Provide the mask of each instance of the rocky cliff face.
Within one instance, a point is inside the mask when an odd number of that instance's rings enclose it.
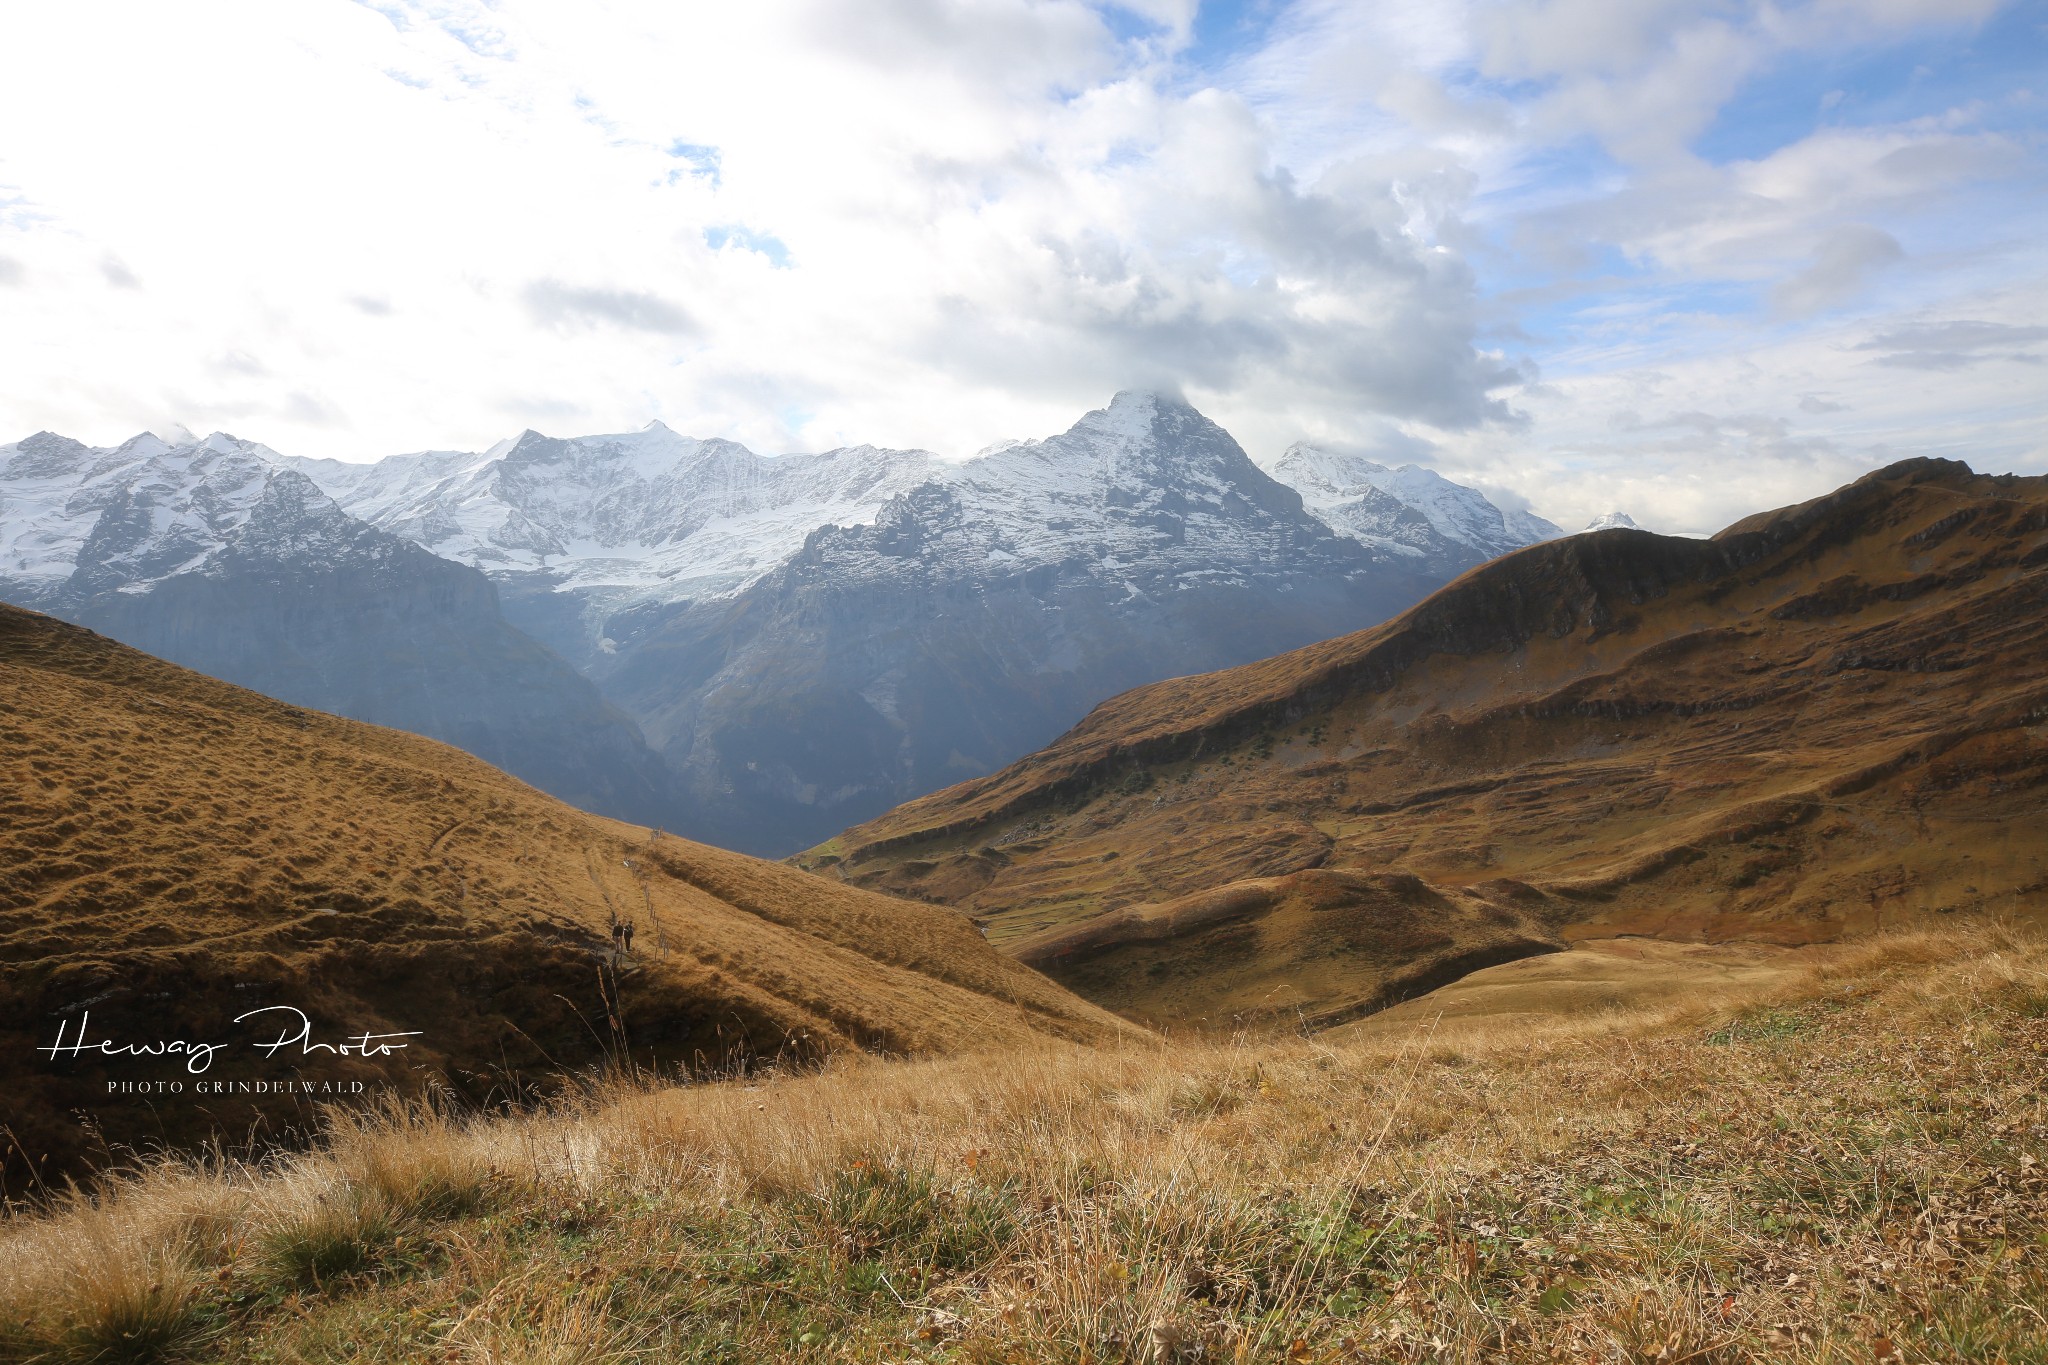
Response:
[[[172,445],[146,435],[113,450],[96,450],[44,433],[0,452],[0,596],[72,620],[166,659],[290,702],[443,739],[585,809],[651,823],[671,823],[679,816],[675,781],[630,720],[554,653],[505,622],[488,578],[350,516],[310,481],[263,447],[218,435],[193,445]]]

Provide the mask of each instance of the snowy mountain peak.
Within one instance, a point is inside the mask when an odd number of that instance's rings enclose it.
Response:
[[[533,461],[557,454],[565,443],[556,440],[528,427],[506,444],[500,458],[509,461]]]
[[[840,571],[858,575],[891,572],[876,566],[910,555],[926,559],[956,580],[1096,563],[1123,582],[1160,584],[1182,571],[1213,576],[1282,550],[1320,542],[1348,564],[1349,549],[1305,514],[1299,498],[1256,467],[1230,435],[1177,397],[1136,390],[1123,392],[1054,437],[996,445],[961,465],[935,467],[926,486],[914,487],[881,509],[872,534],[828,535],[811,543],[810,558],[841,556]]]
[[[113,450],[116,455],[137,460],[145,460],[167,454],[178,448],[154,433],[145,431],[134,436]]]
[[[1608,512],[1596,518],[1583,529],[1588,532],[1611,529],[1643,529],[1625,512],[1616,510]]]
[[[1272,468],[1273,474],[1308,497],[1311,489],[1320,497],[1356,497],[1394,472],[1390,469],[1361,455],[1328,449],[1303,441],[1289,446]]]
[[[1155,425],[1161,422],[1177,423],[1191,420],[1206,424],[1210,420],[1178,392],[1149,389],[1124,389],[1117,392],[1106,407],[1084,417],[1083,422],[1099,414],[1134,425]]]
[[[1265,502],[1277,491],[1229,434],[1176,395],[1146,390],[1121,390],[1107,407],[1089,412],[1065,432],[1049,438],[994,447],[963,468],[963,477],[975,483],[1034,471],[1095,489],[1095,496],[1135,497],[1142,501],[1170,490],[1207,499],[1232,488],[1250,488],[1254,501]]]
[[[20,441],[12,448],[13,453],[0,460],[0,481],[17,477],[50,476],[80,469],[95,454],[90,448],[75,440],[47,431],[40,431]]]
[[[813,455],[762,456],[732,441],[688,439],[656,421],[636,432],[559,439],[529,430],[477,457],[399,456],[370,467],[293,461],[359,517],[453,559],[499,574],[534,574],[533,590],[584,595],[603,609],[730,597],[795,555],[820,526],[872,526],[892,502],[928,483],[950,491],[948,496],[913,498],[887,514],[892,528],[948,520],[950,506],[987,532],[968,537],[999,561],[1116,552],[1135,556],[1162,536],[1192,545],[1255,520],[1302,526],[1303,503],[1352,504],[1350,525],[1317,513],[1338,532],[1400,559],[1469,562],[1557,533],[1546,522],[1498,509],[1480,495],[1414,466],[1400,470],[1303,444],[1288,453],[1279,480],[1254,464],[1234,439],[1175,392],[1131,387],[1050,438],[1000,443],[957,465],[923,452],[852,446]]]
[[[787,559],[819,525],[869,522],[888,499],[932,476],[940,463],[928,453],[860,446],[811,455],[762,456],[731,440],[685,438],[657,420],[634,432],[559,438],[528,430],[476,457],[435,454],[395,457],[370,466],[337,467],[330,462],[293,462],[361,518],[447,557],[488,571],[543,574],[557,592],[590,590],[618,607],[637,600],[666,602],[731,595]]]
[[[202,440],[173,444],[146,432],[111,450],[98,450],[41,432],[13,447],[0,447],[0,585],[27,600],[37,599],[85,572],[132,593],[171,575],[205,569],[271,503],[267,526],[312,519],[326,524],[344,515],[309,479],[282,467],[269,448],[219,433]]]
[[[1117,392],[1106,407],[1089,412],[1075,425],[1122,430],[1134,435],[1148,431],[1162,413],[1178,409],[1193,412],[1184,400],[1152,390],[1126,389]]]
[[[1329,523],[1370,544],[1385,539],[1427,553],[1430,548],[1394,513],[1387,500],[1420,516],[1434,534],[1486,559],[1562,533],[1554,524],[1519,509],[1503,509],[1479,490],[1453,482],[1432,469],[1411,463],[1391,468],[1359,454],[1299,442],[1288,448],[1272,468],[1273,475],[1299,492],[1308,508]]]

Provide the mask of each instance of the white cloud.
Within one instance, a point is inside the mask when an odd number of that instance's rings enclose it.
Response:
[[[1195,68],[1195,0],[875,0],[677,6],[655,0],[391,0],[177,6],[19,7],[0,19],[1,437],[47,426],[105,442],[149,426],[225,427],[295,452],[358,458],[418,447],[478,448],[529,422],[565,431],[669,425],[778,450],[868,440],[965,453],[998,438],[1049,432],[1125,383],[1179,386],[1263,454],[1303,435],[1413,446],[1570,524],[1619,504],[1648,524],[1704,528],[1725,511],[1955,430],[2027,459],[2020,412],[1988,386],[2027,367],[2033,344],[1862,347],[1953,322],[2023,327],[2048,261],[2027,234],[1998,231],[2004,188],[2041,185],[2039,143],[1974,106],[1920,111],[1912,120],[1797,129],[1742,157],[1711,161],[1695,145],[1750,81],[1811,55],[1983,19],[1990,1],[1306,0],[1246,12],[1266,25],[1210,67]],[[1756,477],[1709,478],[1706,459],[1748,462]],[[1900,385],[1916,367],[1947,387]]]
[[[1867,224],[1847,224],[1829,231],[1820,241],[1811,264],[1773,289],[1773,302],[1780,312],[1798,317],[1851,300],[1861,291],[1869,274],[1904,259],[1904,250],[1891,234]]]
[[[1187,5],[1146,6],[1164,31],[1121,46],[1101,13],[1075,0],[896,0],[855,8],[820,0],[733,7],[388,2],[375,7],[243,5],[176,13],[144,4],[123,11],[124,42],[104,44],[105,18],[56,7],[0,63],[0,120],[24,129],[0,170],[41,216],[7,241],[43,285],[5,360],[48,372],[1,418],[109,437],[136,420],[248,425],[275,445],[360,457],[401,446],[482,444],[545,396],[618,426],[660,415],[682,429],[728,432],[771,447],[869,438],[958,449],[1059,423],[1121,384],[1170,379],[1225,394],[1281,373],[1304,395],[1459,427],[1497,414],[1498,367],[1474,352],[1470,272],[1403,231],[1405,212],[1383,182],[1319,192],[1277,165],[1260,122],[1235,94],[1177,86],[1161,55],[1188,36]],[[75,262],[91,252],[149,282],[147,308],[85,291]],[[275,388],[322,398],[285,403],[211,362],[223,354],[262,355]]]
[[[1736,331],[1686,357],[1583,356],[1575,373],[1550,378],[1515,395],[1543,437],[1539,445],[1487,430],[1448,436],[1437,463],[1445,472],[1528,490],[1535,510],[1569,528],[1617,506],[1653,530],[1704,535],[1758,509],[1806,500],[1893,460],[1925,455],[1963,459],[1982,472],[2048,472],[2048,425],[2042,422],[2044,316],[2048,316],[2048,274],[1950,300],[1956,312],[1837,319],[1766,342]]]
[[[677,304],[654,293],[627,287],[611,288],[570,286],[551,278],[530,282],[521,293],[527,309],[537,321],[564,332],[599,325],[668,336],[686,336],[702,331],[685,310]]]

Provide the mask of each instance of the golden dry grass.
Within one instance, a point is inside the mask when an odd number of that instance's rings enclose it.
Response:
[[[50,618],[0,605],[0,1082],[9,1088],[6,1190],[22,1192],[24,1164],[49,1177],[95,1153],[97,1141],[187,1140],[246,1131],[256,1112],[238,1101],[123,1107],[106,1099],[104,1081],[175,1076],[176,1068],[35,1066],[59,1025],[89,1008],[96,1032],[126,1039],[232,1038],[232,1017],[258,1005],[289,1004],[315,1015],[326,1037],[363,1030],[423,1032],[388,1066],[352,1058],[317,1075],[419,1084],[422,1067],[475,1097],[629,1050],[638,1065],[861,1047],[911,1053],[1015,1042],[1041,1032],[1092,1039],[1123,1026],[991,949],[962,914],[857,890],[795,870],[585,815],[456,750],[421,738],[288,706],[170,665]],[[636,928],[632,954],[616,955],[608,930],[614,919]],[[105,1126],[96,1135],[70,1116],[84,1106]]]
[[[1425,1022],[1440,1040],[1454,1039],[1470,1029],[1490,1034],[1526,1025],[1550,1030],[1560,1016],[1595,1021],[1606,1015],[1626,1016],[1634,1027],[1649,1025],[1662,1011],[1675,1017],[1726,1006],[1776,990],[1787,989],[1840,955],[1840,945],[1792,947],[1752,943],[1700,944],[1632,937],[1582,940],[1568,950],[1478,970],[1416,999],[1406,1001],[1347,1025],[1332,1036],[1354,1033],[1399,1033]]]
[[[1545,1020],[1468,1013],[1453,1035],[1426,1016],[1378,1032],[1082,1047],[1046,1042],[989,1054],[910,1062],[838,1057],[819,1071],[598,1098],[547,1116],[463,1122],[423,1113],[352,1119],[327,1149],[257,1167],[162,1165],[0,1227],[0,1359],[303,1361],[1344,1361],[2041,1361],[2048,1338],[2048,948],[2036,934],[1980,925],[1841,947],[1708,1006],[1645,998]],[[278,1248],[347,1242],[324,1273]]]

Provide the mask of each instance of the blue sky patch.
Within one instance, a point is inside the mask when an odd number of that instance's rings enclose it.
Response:
[[[2019,90],[2048,93],[2048,5],[2024,4],[2003,9],[1979,30],[1927,26],[1889,42],[1831,52],[1785,52],[1743,86],[1694,145],[1696,153],[1713,163],[1759,159],[1826,126],[1872,126],[1902,123],[1978,103],[1985,105],[1983,122],[1994,127],[2012,117],[1999,109]]]
[[[710,227],[704,229],[704,239],[715,250],[724,250],[728,245],[763,255],[775,268],[782,269],[790,266],[790,256],[786,245],[774,236],[756,232],[743,226],[727,225]]]
[[[721,186],[722,154],[719,147],[676,140],[666,150],[667,156],[685,162],[689,174],[706,177],[714,189]]]

